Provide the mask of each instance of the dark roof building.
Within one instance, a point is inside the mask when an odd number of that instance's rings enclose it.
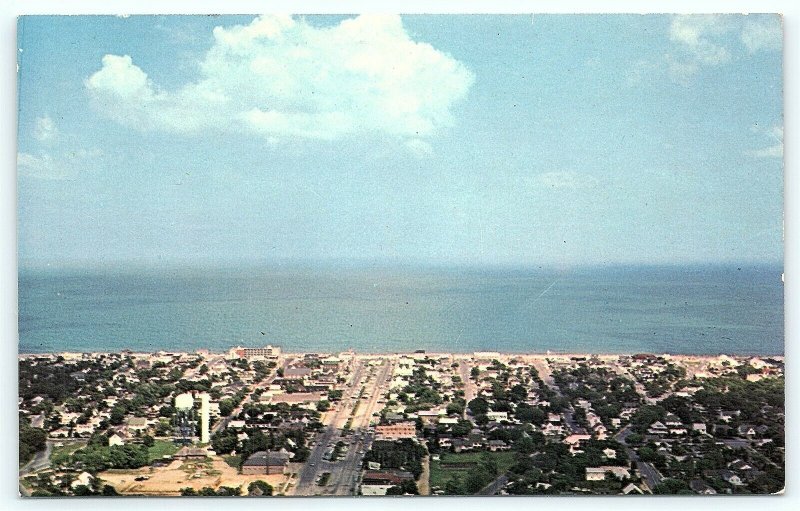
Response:
[[[279,451],[259,451],[251,455],[242,465],[242,474],[246,475],[261,474],[271,475],[284,473],[285,469],[289,462],[290,454],[284,450]]]

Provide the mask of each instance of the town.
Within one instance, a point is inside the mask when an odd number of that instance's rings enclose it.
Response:
[[[227,353],[196,352],[23,354],[19,356],[20,493],[35,496],[138,495],[142,496],[485,495],[586,494],[619,495],[666,494],[772,494],[784,491],[784,365],[782,356],[607,355],[470,353],[460,354],[415,352],[406,354],[286,353],[275,345],[258,348],[233,348]]]

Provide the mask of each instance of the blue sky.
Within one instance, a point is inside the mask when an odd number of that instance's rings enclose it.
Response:
[[[782,262],[783,142],[780,19],[776,16],[448,15],[360,18],[341,16],[280,18],[243,16],[26,17],[19,22],[18,244],[21,265],[134,262],[339,261],[438,264],[566,266],[609,263]]]

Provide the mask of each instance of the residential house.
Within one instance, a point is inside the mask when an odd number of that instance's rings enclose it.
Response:
[[[717,491],[704,481],[700,479],[693,479],[689,484],[690,489],[696,493],[702,495],[716,495]]]
[[[70,486],[73,490],[80,486],[85,486],[89,488],[94,478],[89,472],[84,471],[79,474],[76,479],[72,482]]]
[[[630,473],[628,468],[623,466],[601,466],[597,467],[586,467],[586,481],[600,481],[605,479],[607,473],[610,473],[618,479],[623,479],[630,478]]]
[[[658,435],[666,435],[669,431],[666,425],[665,425],[660,421],[656,421],[651,424],[647,431],[651,434]]]

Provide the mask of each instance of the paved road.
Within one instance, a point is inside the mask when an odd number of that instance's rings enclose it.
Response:
[[[31,460],[19,469],[19,479],[36,472],[50,468],[51,465],[50,460],[53,448],[57,444],[77,444],[86,445],[89,440],[73,439],[48,439],[44,450],[37,452]],[[20,493],[25,496],[30,496],[30,492],[20,482],[19,487]]]
[[[570,408],[561,413],[563,419],[565,423],[570,429],[572,434],[587,434],[586,429],[578,425],[578,424],[574,417],[574,410],[570,405]]]
[[[549,388],[554,391],[558,397],[564,397],[559,386],[556,383],[552,375],[552,371],[549,364],[546,360],[539,359],[535,359],[530,362],[536,369],[540,377]],[[587,434],[586,429],[578,425],[574,418],[574,409],[571,404],[561,415],[564,422],[573,434]]]
[[[316,481],[322,473],[328,471],[328,464],[323,458],[329,444],[335,444],[339,437],[339,430],[337,424],[351,413],[353,406],[350,399],[359,394],[361,386],[362,374],[364,370],[363,361],[359,360],[354,369],[350,385],[343,394],[342,398],[328,425],[317,435],[315,446],[311,450],[308,459],[298,474],[297,484],[294,490],[294,495],[311,495],[315,494]]]
[[[325,491],[334,495],[354,495],[357,491],[361,474],[362,462],[364,455],[371,447],[375,435],[369,427],[376,409],[383,407],[378,402],[382,397],[392,373],[393,363],[388,360],[377,370],[374,381],[369,385],[370,397],[361,405],[352,425],[352,432],[347,442],[349,446],[345,459],[334,462],[330,462],[331,476]]]
[[[502,474],[493,481],[483,488],[476,493],[476,495],[496,495],[508,482],[508,477],[504,474]]]
[[[36,453],[35,455],[27,464],[20,468],[19,473],[19,477],[23,477],[29,474],[50,467],[50,456],[52,452],[52,449],[56,441],[51,440],[47,440],[45,449]]]
[[[537,358],[531,361],[531,365],[536,369],[540,377],[549,388],[555,392],[557,396],[562,396],[561,390],[556,384],[552,376],[552,372],[549,363],[545,360]]]
[[[656,486],[662,482],[663,477],[651,463],[641,461],[634,449],[627,445],[626,440],[633,432],[629,424],[614,435],[614,439],[625,446],[625,449],[629,459],[635,462],[638,470],[646,486],[652,491]]]
[[[461,359],[459,362],[459,374],[464,384],[465,400],[467,404],[477,396],[477,386],[471,377],[471,368],[468,363],[468,359]],[[467,419],[468,408],[466,406],[462,415],[462,419]]]
[[[361,399],[357,413],[352,418],[351,428],[346,437],[339,426],[351,416],[355,403],[349,398],[357,397],[365,383],[364,369],[360,360],[354,372],[352,386],[348,388],[335,415],[328,421],[328,425],[318,436],[318,440],[309,457],[299,474],[297,486],[294,490],[294,495],[351,495],[356,494],[360,480],[363,455],[371,446],[375,436],[370,427],[370,422],[376,410],[384,405],[379,403],[391,377],[394,364],[391,360],[387,360],[376,370],[370,369],[369,374],[374,374],[376,380],[367,385],[367,391],[371,396],[367,399]],[[348,446],[343,458],[335,461],[330,461],[323,458],[325,450],[341,440]],[[331,473],[325,486],[321,487],[316,484],[317,479],[325,472]]]
[[[634,385],[636,391],[643,399],[647,404],[653,405],[658,402],[658,398],[649,397],[645,388],[630,372],[627,368],[618,364],[613,364],[613,367],[619,375],[623,377],[632,381]]]
[[[652,464],[648,462],[636,461],[637,468],[641,475],[645,484],[651,491],[662,482],[663,478],[656,468]]]

